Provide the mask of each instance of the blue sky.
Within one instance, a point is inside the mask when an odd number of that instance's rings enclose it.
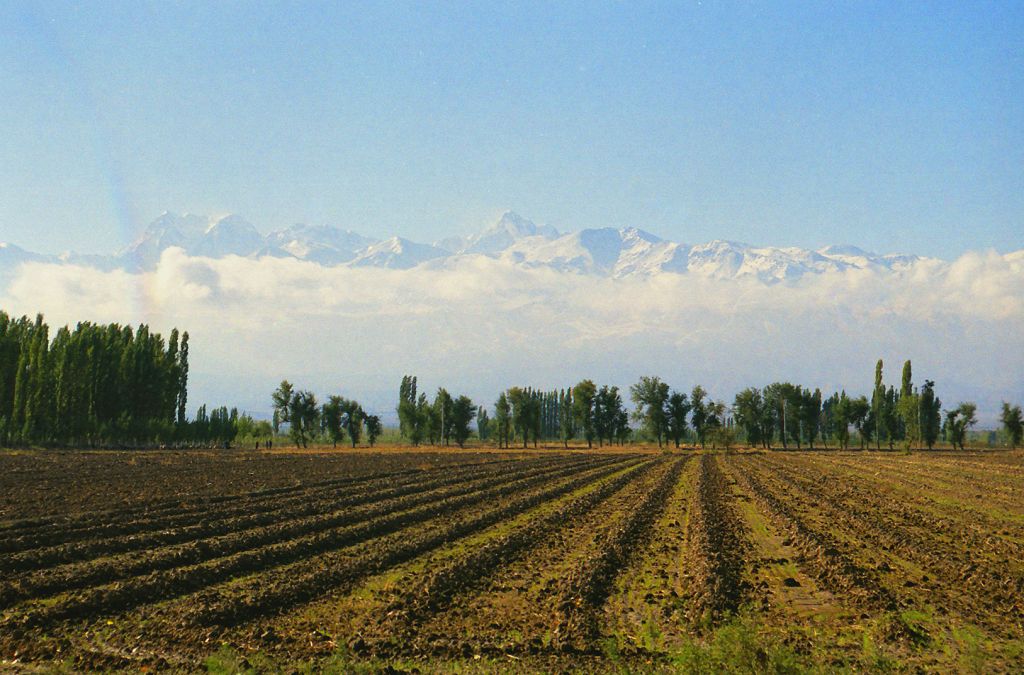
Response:
[[[697,242],[720,238],[775,245],[818,246],[842,241],[885,252],[903,251],[954,258],[966,249],[1024,247],[1024,3],[520,3],[494,8],[483,3],[188,3],[9,3],[0,8],[0,238],[40,251],[106,252],[120,247],[160,211],[238,212],[266,230],[302,221],[351,227],[369,235],[399,234],[425,242],[477,229],[508,208],[563,229],[635,225],[675,240]]]

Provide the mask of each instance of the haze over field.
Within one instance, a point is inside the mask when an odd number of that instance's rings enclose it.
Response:
[[[191,403],[229,401],[260,415],[269,413],[269,393],[283,377],[320,391],[345,391],[391,419],[398,382],[405,373],[417,373],[426,387],[447,386],[488,404],[510,382],[547,388],[565,386],[586,377],[627,386],[643,374],[656,373],[681,388],[700,383],[727,401],[741,388],[787,378],[829,391],[869,392],[875,358],[886,359],[888,380],[896,383],[901,360],[912,358],[919,377],[933,379],[950,404],[967,397],[980,403],[983,423],[992,421],[999,401],[1023,398],[1024,349],[1008,349],[1024,336],[1024,253],[969,252],[952,261],[906,255],[874,255],[847,245],[813,251],[716,242],[691,245],[665,241],[638,229],[599,229],[563,234],[510,212],[476,235],[426,245],[395,238],[379,240],[330,228],[298,227],[264,236],[243,218],[161,215],[133,245],[113,256],[51,257],[5,248],[0,305],[15,313],[44,311],[52,324],[78,321],[147,322],[160,331],[186,326],[194,338]]]

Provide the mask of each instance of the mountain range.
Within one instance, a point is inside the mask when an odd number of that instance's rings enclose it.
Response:
[[[0,244],[0,270],[9,270],[21,262],[51,262],[136,272],[154,269],[165,249],[178,246],[191,256],[218,258],[229,256],[294,258],[326,266],[377,267],[403,270],[419,266],[442,269],[460,264],[471,256],[485,256],[532,268],[548,268],[564,272],[620,278],[634,275],[693,274],[714,278],[754,277],[767,283],[798,279],[805,275],[850,269],[905,270],[927,259],[911,255],[877,255],[846,244],[814,250],[791,247],[764,247],[719,240],[693,245],[668,241],[635,227],[587,229],[564,234],[549,225],[539,225],[510,211],[488,228],[471,236],[450,238],[427,245],[395,236],[380,240],[330,226],[297,225],[262,235],[252,223],[237,215],[212,218],[191,214],[180,215],[166,212],[153,221],[133,244],[110,256],[67,253],[55,257],[34,253],[10,244]]]

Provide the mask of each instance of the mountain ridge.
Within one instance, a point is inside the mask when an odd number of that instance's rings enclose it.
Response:
[[[473,256],[483,256],[530,268],[548,268],[563,272],[611,277],[648,276],[665,273],[692,274],[721,279],[753,277],[767,283],[795,280],[805,275],[853,269],[902,270],[933,258],[903,254],[875,254],[849,244],[835,244],[815,250],[796,247],[757,246],[725,239],[693,244],[669,241],[637,227],[611,228],[590,228],[564,233],[549,225],[540,225],[509,210],[493,224],[477,233],[426,244],[395,236],[377,239],[328,225],[298,224],[262,235],[250,222],[236,214],[210,217],[187,213],[180,215],[165,211],[128,247],[109,256],[67,253],[56,256],[39,255],[10,244],[0,244],[0,265],[7,267],[25,262],[48,262],[136,272],[154,269],[164,251],[175,246],[196,257],[221,258],[228,256],[294,258],[328,267],[339,266],[409,269],[422,265],[447,267]]]

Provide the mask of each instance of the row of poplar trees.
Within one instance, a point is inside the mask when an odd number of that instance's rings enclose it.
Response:
[[[535,447],[540,440],[559,440],[565,447],[573,439],[585,440],[589,447],[625,443],[633,439],[636,433],[630,423],[631,419],[639,424],[640,431],[660,446],[673,442],[677,448],[684,440],[691,437],[702,444],[729,421],[724,403],[712,401],[701,386],[694,387],[690,395],[672,389],[658,377],[645,376],[629,388],[629,396],[635,408],[630,414],[618,386],[603,385],[599,387],[588,378],[569,388],[546,392],[514,387],[500,394],[495,404],[495,416],[486,433],[481,427],[481,438],[486,439],[491,433],[500,447],[509,447],[512,442],[521,442],[525,448],[531,440]]]
[[[493,436],[499,447],[509,447],[514,442],[521,442],[524,449],[531,440],[535,448],[540,440],[559,440],[565,445],[577,436],[586,440],[591,447],[596,439],[599,445],[616,442],[623,443],[632,436],[628,413],[625,408],[618,387],[605,385],[599,388],[591,380],[584,380],[572,388],[548,391],[541,391],[530,388],[513,387],[500,394],[495,404],[494,419],[481,429],[481,437],[485,440]]]
[[[439,388],[431,402],[425,393],[418,391],[417,377],[408,375],[403,377],[399,392],[399,402],[397,408],[401,435],[414,446],[422,443],[450,445],[453,441],[462,448],[471,434],[471,423],[479,415],[483,430],[489,425],[486,410],[475,408],[471,399],[464,395],[453,397],[445,388]]]
[[[878,449],[885,445],[891,449],[898,444],[904,447],[923,446],[931,449],[940,438],[962,448],[969,428],[976,423],[976,405],[967,401],[944,411],[933,381],[927,380],[919,387],[913,386],[911,361],[904,362],[900,387],[886,386],[883,380],[883,361],[876,363],[874,385],[871,396],[850,397],[844,390],[823,398],[819,389],[812,390],[786,382],[776,382],[761,389],[748,388],[736,395],[733,407],[734,420],[750,444],[768,447],[777,439],[784,448],[806,446],[812,448],[817,440],[826,445],[831,441],[842,448],[849,448],[851,429],[856,431],[862,448],[873,446]]]
[[[50,340],[50,329],[42,317],[15,319],[0,311],[0,444],[88,445],[103,444],[144,444],[173,441],[185,435],[188,368],[188,334],[173,330],[166,341],[143,324],[134,330],[129,326],[80,323],[73,329],[62,326]]]
[[[461,445],[469,435],[469,425],[475,414],[480,440],[493,440],[500,447],[557,440],[567,446],[572,439],[586,440],[588,446],[627,442],[636,434],[629,421],[638,423],[640,433],[661,445],[672,443],[678,448],[683,441],[727,446],[740,439],[753,446],[815,447],[815,443],[849,448],[852,430],[856,432],[861,447],[932,447],[940,439],[962,449],[969,429],[976,423],[976,405],[966,401],[944,411],[933,381],[927,379],[919,388],[913,384],[911,361],[904,362],[900,387],[884,385],[882,360],[877,361],[872,396],[850,397],[844,390],[823,398],[821,391],[786,382],[775,382],[762,388],[750,387],[737,394],[731,407],[710,397],[699,384],[688,393],[673,390],[657,377],[644,376],[628,390],[635,409],[628,413],[618,386],[597,386],[587,379],[568,389],[545,391],[515,386],[501,393],[495,403],[493,420],[482,406],[474,412],[469,398],[461,397],[454,402],[442,388],[432,404],[423,393],[417,396],[415,377],[403,377],[398,410],[402,435],[415,444],[445,442],[454,433]],[[1012,446],[1020,445],[1023,431],[1021,408],[1003,403],[1002,420]]]
[[[360,443],[365,428],[368,442],[372,448],[382,431],[380,416],[367,414],[357,401],[333,394],[321,406],[312,390],[298,390],[285,379],[272,394],[273,414],[272,430],[274,435],[280,433],[283,425],[287,425],[290,439],[299,447],[308,447],[309,442],[319,439],[331,442],[335,447],[347,437],[354,448]]]

